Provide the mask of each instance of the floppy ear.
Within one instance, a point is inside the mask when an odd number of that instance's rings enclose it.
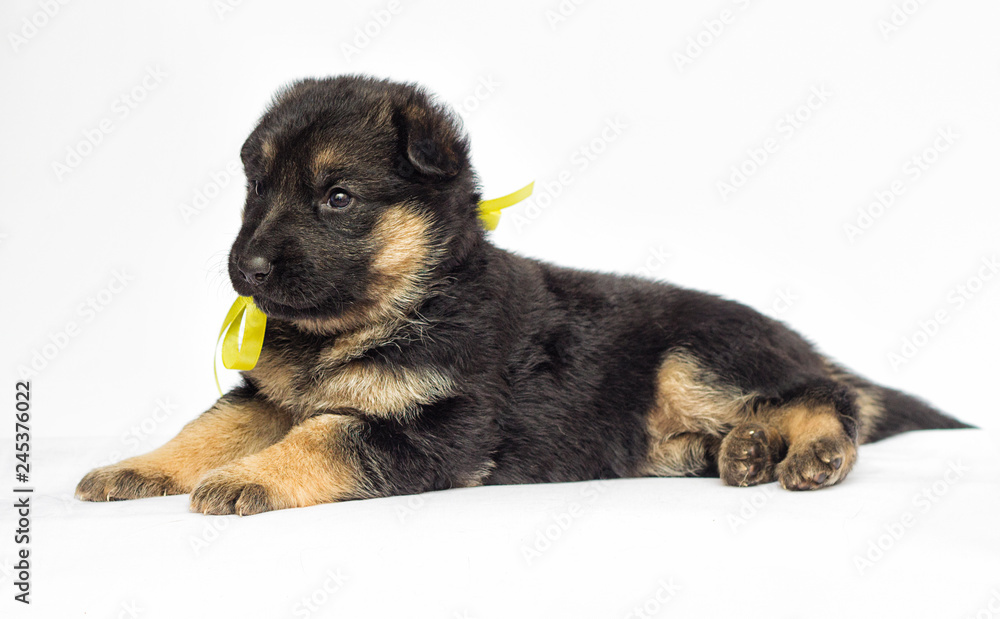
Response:
[[[397,112],[396,119],[405,161],[401,167],[404,173],[409,171],[436,180],[446,180],[457,176],[467,164],[467,144],[458,120],[444,107],[425,101],[410,101]]]

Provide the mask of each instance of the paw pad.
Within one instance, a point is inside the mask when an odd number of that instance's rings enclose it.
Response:
[[[760,424],[747,423],[736,427],[726,436],[722,443],[719,458],[719,466],[720,476],[726,484],[734,486],[748,486],[774,481],[774,465],[777,455],[769,442],[767,431]]]
[[[856,457],[856,445],[845,437],[823,437],[801,445],[793,445],[787,457],[777,467],[777,477],[783,487],[790,490],[811,490],[834,485],[843,479],[849,471]]]

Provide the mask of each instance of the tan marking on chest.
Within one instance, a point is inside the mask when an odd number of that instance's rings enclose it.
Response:
[[[407,321],[399,320],[369,325],[338,335],[332,345],[323,350],[319,359],[319,365],[322,370],[335,367],[359,357],[371,349],[390,343],[399,330],[407,325]]]
[[[319,383],[311,391],[308,397],[310,405],[318,409],[343,408],[354,408],[370,414],[388,417],[410,417],[416,414],[419,406],[430,404],[451,394],[455,387],[450,378],[433,369],[420,369],[398,368],[388,370],[366,360],[346,364]]]
[[[331,369],[305,368],[272,356],[262,355],[257,367],[248,372],[266,398],[283,407],[296,411],[299,416],[335,409],[355,409],[367,414],[389,418],[409,418],[416,415],[421,405],[427,405],[454,394],[455,386],[450,377],[435,369],[388,368],[367,359],[348,362]]]
[[[257,386],[262,394],[270,401],[287,409],[297,409],[296,402],[298,391],[297,365],[275,354],[266,347],[262,351],[255,368],[244,372]]]

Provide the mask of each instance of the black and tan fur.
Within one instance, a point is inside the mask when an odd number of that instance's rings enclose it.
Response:
[[[857,459],[857,445],[911,429],[967,427],[909,396],[868,382],[830,363],[793,331],[743,305],[699,292],[639,279],[565,269],[514,255],[489,244],[477,216],[479,194],[467,143],[457,121],[418,87],[359,77],[301,81],[280,93],[241,151],[249,184],[242,227],[230,253],[229,272],[236,291],[251,296],[270,319],[259,365],[243,374],[245,381],[158,451],[90,472],[78,485],[79,498],[104,501],[189,492],[194,511],[243,514],[336,501],[477,485],[567,481],[644,476],[719,476],[727,485],[745,486],[778,480],[787,489],[817,489],[843,480]]]

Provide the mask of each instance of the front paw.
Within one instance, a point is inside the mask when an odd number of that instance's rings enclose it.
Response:
[[[110,501],[135,499],[170,495],[183,494],[186,490],[180,486],[166,473],[150,468],[134,466],[125,462],[95,469],[85,475],[76,488],[75,495],[78,499],[86,501]]]
[[[242,516],[258,514],[263,512],[294,507],[296,502],[271,481],[261,479],[244,466],[233,464],[209,472],[197,485],[191,495],[191,511],[215,515],[225,515],[234,514]]]

